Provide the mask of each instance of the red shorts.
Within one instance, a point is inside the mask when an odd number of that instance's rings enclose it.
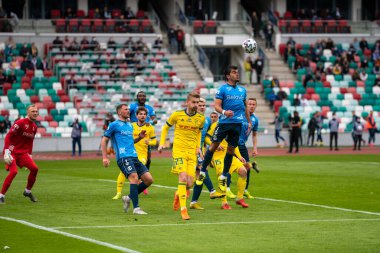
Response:
[[[29,154],[25,153],[21,154],[12,154],[13,159],[14,159],[12,163],[9,165],[6,164],[6,170],[14,171],[15,169],[17,172],[17,166],[21,168],[24,167],[25,167],[31,170],[38,170],[38,168],[37,166]]]

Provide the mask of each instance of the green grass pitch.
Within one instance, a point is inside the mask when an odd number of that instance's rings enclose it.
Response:
[[[149,189],[149,195],[140,195],[140,205],[149,214],[145,216],[138,216],[123,212],[121,200],[111,200],[115,193],[118,170],[113,159],[111,167],[106,169],[101,166],[101,160],[36,161],[41,169],[33,192],[39,199],[39,203],[32,203],[21,195],[26,183],[27,171],[20,170],[6,197],[6,205],[0,205],[0,252],[108,252],[264,252],[380,252],[380,155],[330,155],[321,156],[261,157],[257,160],[262,171],[260,174],[252,173],[250,190],[257,198],[245,201],[251,206],[245,210],[230,201],[233,210],[227,211],[220,209],[220,200],[210,200],[207,192],[202,193],[200,203],[207,209],[203,211],[189,210],[191,221],[182,221],[179,213],[171,210],[174,189],[177,184],[177,177],[170,174],[171,159],[159,158],[153,159],[151,171],[155,180],[154,186]],[[3,181],[7,173],[3,168],[0,172],[0,180]],[[236,176],[233,176],[232,190],[236,193]],[[128,193],[128,185],[124,185],[124,193]],[[216,174],[210,169],[213,180]]]

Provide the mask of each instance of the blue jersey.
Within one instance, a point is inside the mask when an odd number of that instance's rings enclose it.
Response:
[[[248,129],[248,122],[246,118],[244,117],[242,125],[241,133],[239,139],[238,145],[245,145],[245,143],[246,143],[251,132],[254,132],[258,132],[259,120],[253,113],[250,117],[252,124],[252,126],[251,131],[247,136],[246,132]]]
[[[216,93],[215,98],[222,100],[222,110],[230,110],[234,112],[234,117],[228,118],[222,114],[219,119],[219,123],[242,123],[245,116],[245,107],[246,93],[246,89],[237,85],[233,86],[225,84],[220,87]]]
[[[136,114],[136,112],[139,106],[139,105],[137,102],[135,103],[130,104],[130,121],[133,122],[137,122],[138,120]],[[146,122],[150,122],[151,118],[151,116],[156,116],[155,112],[152,106],[145,104],[144,103],[144,107],[148,110],[147,119],[146,117]]]
[[[104,134],[104,136],[111,139],[114,150],[116,154],[116,160],[126,157],[137,157],[137,153],[134,146],[133,129],[133,125],[129,122],[125,122],[120,120],[116,120],[110,124]]]
[[[206,116],[205,121],[202,131],[201,140],[201,147],[203,147],[205,138],[208,130],[211,124],[211,120],[208,116],[207,118]]]

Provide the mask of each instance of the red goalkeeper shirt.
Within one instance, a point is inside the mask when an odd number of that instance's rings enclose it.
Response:
[[[12,153],[19,154],[25,153],[32,154],[34,137],[37,131],[37,125],[32,121],[28,118],[24,118],[16,121],[7,134],[5,138],[4,149],[9,149]]]

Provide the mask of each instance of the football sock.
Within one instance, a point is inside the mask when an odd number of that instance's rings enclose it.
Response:
[[[186,197],[187,193],[186,188],[186,182],[179,182],[178,187],[178,194],[180,203],[181,211],[184,208],[186,208]]]
[[[232,161],[233,155],[228,153],[227,152],[224,159],[224,163],[223,174],[226,178],[228,176],[226,175],[230,172],[229,171]]]
[[[122,191],[123,186],[126,180],[126,179],[125,175],[121,172],[120,172],[117,179],[117,193],[121,192],[119,193],[123,192]]]
[[[29,170],[31,171],[30,172],[28,177],[27,184],[26,188],[30,190],[33,186],[36,180],[37,175],[38,171],[38,169],[34,168]]]
[[[227,188],[229,188],[231,183],[231,175],[229,172],[227,175]]]
[[[214,153],[212,152],[208,149],[206,150],[208,151],[206,151],[202,165],[201,171],[204,172],[206,172],[206,170],[212,159]]]
[[[206,176],[204,182],[204,183],[209,191],[210,192],[214,191],[213,183],[212,182],[209,175],[208,170],[206,172]],[[195,188],[194,186],[194,190],[195,192]]]
[[[202,190],[203,186],[203,185],[204,184],[200,185],[195,184],[193,189],[193,193],[191,201],[194,202],[196,202],[198,200]]]
[[[129,197],[132,201],[134,208],[135,208],[139,207],[138,198],[138,185],[136,184],[130,184],[130,192]]]
[[[247,174],[246,185],[245,189],[248,189],[249,184],[250,180],[250,174],[251,170],[247,170]]]
[[[26,194],[27,193],[31,193],[31,190],[30,190],[26,188],[25,189]]]
[[[243,197],[246,184],[246,178],[243,178],[239,176],[237,182],[237,199],[242,199]]]
[[[14,178],[17,174],[17,171],[12,171],[14,170],[10,171],[8,175],[5,179],[2,187],[1,193],[5,195],[5,194],[10,186]]]
[[[138,185],[138,194],[139,194],[144,191],[144,190],[148,188],[147,184],[146,186],[145,183],[141,181]]]

